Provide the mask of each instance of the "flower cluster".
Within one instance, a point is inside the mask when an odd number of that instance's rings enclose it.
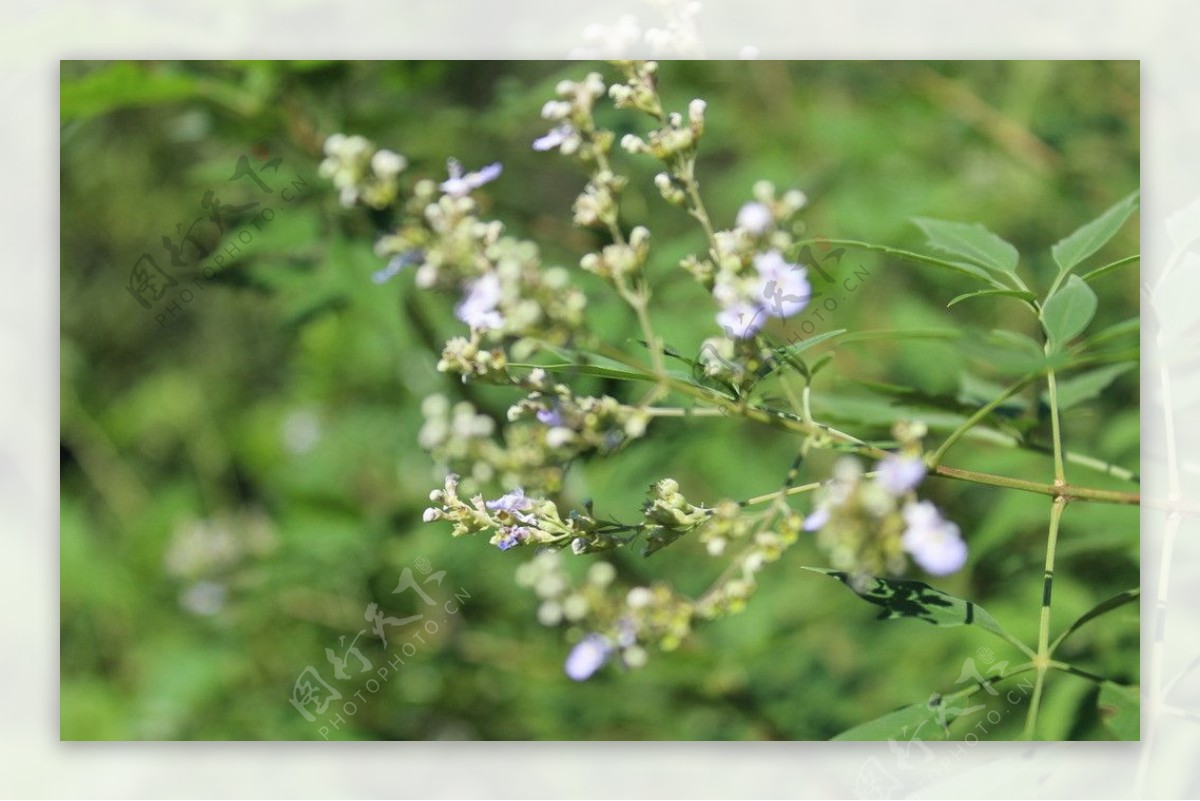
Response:
[[[348,207],[360,204],[376,209],[386,208],[395,201],[398,191],[398,177],[407,166],[407,160],[401,155],[385,149],[379,149],[364,137],[335,134],[327,139],[324,145],[325,158],[319,166],[319,175],[331,180],[338,191],[341,204]]]
[[[628,669],[639,668],[647,662],[646,645],[654,643],[666,651],[677,647],[690,631],[693,610],[690,602],[676,595],[665,585],[637,586],[614,593],[617,570],[609,562],[597,561],[588,568],[584,581],[575,586],[565,570],[560,552],[544,551],[517,569],[516,582],[533,590],[540,601],[536,618],[545,626],[568,625],[568,637],[575,642],[564,662],[564,673],[573,680],[582,681],[590,678],[607,663],[615,662]]]
[[[582,293],[570,286],[569,275],[563,267],[543,267],[536,244],[505,235],[501,222],[482,220],[472,193],[500,177],[503,170],[499,162],[468,172],[455,159],[448,159],[445,180],[419,179],[402,207],[404,214],[398,227],[379,238],[375,252],[388,263],[372,277],[380,284],[412,266],[418,287],[457,293],[456,316],[472,331],[472,339],[458,338],[449,344],[439,369],[475,376],[489,376],[501,369],[481,344],[513,337],[533,337],[552,342],[563,342],[581,327],[586,301]],[[320,172],[334,182],[345,205],[363,204],[380,210],[400,201],[399,176],[408,163],[402,155],[379,149],[363,137],[334,134],[325,142],[327,155]]]
[[[492,532],[490,543],[503,551],[519,545],[538,545],[558,548],[569,547],[576,554],[613,549],[625,543],[627,538],[621,536],[626,528],[596,521],[590,514],[572,510],[564,521],[556,504],[551,500],[529,496],[519,487],[493,500],[487,500],[479,493],[464,501],[458,494],[459,477],[452,473],[446,476],[443,489],[432,491],[429,499],[438,505],[426,509],[423,519],[427,522],[446,520],[453,524],[452,536]]]
[[[546,380],[544,371],[536,370],[524,381],[525,385],[535,387],[534,391],[509,409],[507,418],[513,422],[524,419],[535,421],[542,434],[542,441],[557,461],[564,462],[590,451],[612,452],[645,433],[649,419],[644,409],[622,404],[610,396],[592,397],[578,396],[565,384],[551,384]]]
[[[917,449],[910,447],[907,452],[889,454],[878,463],[872,479],[866,476],[858,459],[846,456],[835,462],[832,480],[824,487],[814,510],[805,520],[805,529],[817,532],[818,544],[827,552],[834,567],[849,572],[859,584],[870,576],[884,573],[901,574],[906,567],[905,553],[931,575],[945,575],[961,569],[966,562],[967,549],[956,524],[945,520],[932,502],[916,500],[915,491],[925,476],[927,468]]]
[[[164,556],[165,572],[186,585],[179,595],[180,606],[193,614],[206,616],[217,614],[225,605],[229,587],[245,581],[245,569],[249,563],[266,557],[278,547],[279,539],[269,518],[261,510],[250,508],[211,518],[185,521],[174,529]]]

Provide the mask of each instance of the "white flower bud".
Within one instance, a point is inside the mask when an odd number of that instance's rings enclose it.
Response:
[[[374,154],[371,161],[373,171],[383,177],[393,177],[403,171],[407,165],[406,159],[401,155],[385,149],[381,149]]]
[[[689,104],[688,109],[689,121],[696,126],[702,126],[704,122],[704,117],[707,104],[703,99],[695,98]]]
[[[436,521],[440,518],[441,514],[440,510],[433,508],[427,508],[423,514],[423,521],[427,523]]]
[[[555,427],[549,429],[546,433],[546,445],[552,448],[559,448],[569,444],[575,439],[575,433],[570,429],[563,427]]]
[[[717,537],[709,541],[706,545],[707,552],[712,556],[719,556],[724,552],[727,542],[724,538]]]
[[[635,645],[627,648],[622,652],[623,661],[627,667],[636,669],[644,666],[647,661],[647,654],[644,648]]]
[[[579,620],[585,617],[589,610],[589,604],[586,598],[582,595],[575,593],[566,598],[562,605],[563,613],[567,620],[574,622]]]
[[[759,202],[748,202],[741,207],[736,218],[736,226],[745,230],[756,236],[760,236],[766,232],[773,222],[773,216],[768,206]]]
[[[801,190],[793,189],[786,192],[783,196],[783,201],[790,211],[794,212],[804,208],[807,204],[807,197]]]
[[[610,563],[601,561],[594,564],[588,570],[587,576],[590,583],[599,587],[603,587],[608,586],[612,582],[616,575],[616,570]]]
[[[635,587],[630,590],[626,599],[626,605],[631,609],[638,609],[643,608],[651,604],[654,598],[653,592],[648,587]]]
[[[639,137],[633,134],[627,134],[622,137],[620,143],[621,147],[626,151],[634,154],[648,151],[646,143]]]
[[[561,120],[570,114],[571,110],[571,103],[564,101],[558,101],[553,100],[545,102],[541,112],[541,116],[546,119],[553,120]]]
[[[753,196],[760,202],[765,204],[769,204],[774,200],[775,194],[775,187],[770,181],[764,180],[760,180],[753,185],[752,192]]]
[[[545,626],[552,626],[556,625],[562,620],[563,612],[561,605],[554,601],[545,601],[539,607],[537,613],[538,622]]]

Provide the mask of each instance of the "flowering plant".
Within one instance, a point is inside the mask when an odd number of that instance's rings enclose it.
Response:
[[[463,331],[446,342],[436,368],[468,385],[500,385],[520,392],[501,431],[470,402],[429,396],[419,442],[433,455],[443,477],[423,518],[457,536],[482,534],[500,551],[534,552],[517,570],[517,580],[537,594],[539,622],[566,628],[564,673],[580,682],[611,665],[632,669],[646,664],[649,649],[676,650],[697,624],[743,610],[769,565],[803,538],[812,538],[827,563],[809,569],[834,577],[889,618],[910,617],[940,626],[975,625],[1003,639],[1028,661],[1000,667],[952,696],[936,696],[847,733],[849,737],[898,737],[908,728],[936,719],[944,732],[963,710],[948,703],[1029,672],[1035,675],[1025,732],[1034,738],[1044,683],[1056,671],[1107,684],[1106,678],[1054,658],[1057,647],[1081,625],[1138,597],[1125,588],[1050,639],[1053,578],[1060,520],[1069,503],[1138,504],[1138,494],[1067,481],[1067,464],[1137,484],[1133,473],[1065,447],[1060,416],[1065,408],[1100,393],[1137,356],[1121,345],[1133,328],[1119,326],[1084,337],[1098,305],[1091,283],[1137,259],[1130,257],[1083,272],[1078,268],[1112,237],[1138,207],[1135,193],[1053,246],[1057,273],[1041,295],[1026,282],[1016,249],[980,225],[920,219],[934,256],[851,240],[805,239],[798,216],[808,203],[804,193],[760,180],[728,226],[708,213],[696,163],[705,134],[707,103],[697,98],[679,112],[664,106],[655,62],[614,62],[620,78],[607,83],[600,73],[559,83],[541,111],[550,128],[530,144],[535,152],[556,152],[583,167],[589,178],[573,205],[574,224],[602,232],[605,243],[580,257],[578,268],[601,278],[637,320],[641,338],[631,353],[589,326],[589,297],[577,287],[570,268],[546,265],[536,242],[509,235],[503,223],[484,217],[486,185],[506,177],[498,163],[469,172],[451,157],[445,179],[421,178],[402,188],[408,160],[354,135],[329,137],[321,172],[338,188],[343,205],[396,210],[398,222],[377,241],[376,252],[386,265],[373,278],[383,284],[411,269],[417,288],[450,294]],[[1015,329],[957,333],[960,345],[1007,381],[982,400],[956,401],[952,422],[899,415],[846,432],[816,414],[814,380],[832,359],[812,356],[819,344],[902,336],[904,332],[832,331],[784,340],[788,324],[817,298],[808,272],[813,246],[873,251],[899,261],[952,272],[979,284],[949,303],[1016,302],[1040,327],[1040,342]],[[797,457],[782,486],[749,499],[690,497],[674,477],[654,481],[638,514],[600,515],[589,501],[569,509],[563,485],[578,460],[613,457],[652,433],[662,418],[734,418],[793,436]],[[962,570],[970,555],[969,521],[951,519],[926,494],[931,478],[1046,496],[1049,521],[1037,639],[1033,646],[1011,634],[983,609],[906,576],[918,571],[934,581]],[[650,228],[632,222],[621,198],[630,178],[619,171],[618,159],[652,159],[660,169],[652,181],[664,201],[694,218],[704,235],[704,248],[666,265],[654,257]],[[680,269],[712,299],[703,315],[711,331],[694,357],[665,341],[653,321],[652,269]],[[694,595],[660,579],[623,581],[611,552],[637,547],[645,556],[692,539],[723,566],[707,590]],[[994,445],[1050,451],[1053,480],[1039,481],[950,466],[944,457],[968,436]],[[1002,419],[1002,408],[1043,383],[1050,424],[1048,446]],[[597,108],[606,103],[650,124],[645,133],[618,134],[598,121]],[[584,393],[581,376],[646,388],[636,399]],[[583,581],[571,580],[566,558],[593,559]],[[826,464],[830,473],[799,483],[811,463]]]

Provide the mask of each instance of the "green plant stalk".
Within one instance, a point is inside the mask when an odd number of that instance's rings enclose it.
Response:
[[[932,455],[929,460],[930,467],[936,467],[941,461],[946,452],[965,434],[969,431],[1002,403],[1028,386],[1037,378],[1037,374],[1026,377],[1011,385],[990,402],[980,408],[955,429],[942,443]]]
[[[1066,498],[1058,495],[1052,504],[1046,551],[1042,604],[1040,612],[1038,645],[1034,663],[1037,669],[1037,675],[1024,730],[1025,739],[1034,739],[1040,704],[1047,672],[1052,666],[1049,657],[1049,640],[1053,577],[1057,540],[1062,512],[1066,504]]]
[[[1051,413],[1052,433],[1055,469],[1055,484],[1062,486],[1066,485],[1063,457],[1063,451],[1060,418],[1057,395],[1056,375],[1051,369],[1047,374],[1049,401]]]

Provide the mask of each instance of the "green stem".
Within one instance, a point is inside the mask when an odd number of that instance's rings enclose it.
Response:
[[[1031,740],[1035,737],[1037,720],[1047,671],[1052,667],[1049,655],[1049,640],[1053,577],[1057,539],[1061,516],[1067,500],[1062,495],[1053,500],[1047,543],[1037,652],[1034,662],[1037,669],[1037,675],[1024,731],[1024,737]]]
[[[1049,401],[1051,415],[1055,470],[1055,485],[1066,485],[1064,466],[1061,429],[1057,395],[1056,377],[1054,371],[1050,370],[1047,374]]]
[[[990,402],[983,406],[970,416],[949,435],[932,455],[929,460],[929,465],[936,468],[947,451],[965,434],[1007,399],[1021,391],[1031,384],[1037,378],[1037,374],[1026,377],[1011,385]]]
[[[1025,480],[940,465],[933,472],[940,476],[985,485],[1002,487],[1055,497],[1128,505],[1140,505],[1140,494],[1132,493],[1066,485],[1043,484]]]

